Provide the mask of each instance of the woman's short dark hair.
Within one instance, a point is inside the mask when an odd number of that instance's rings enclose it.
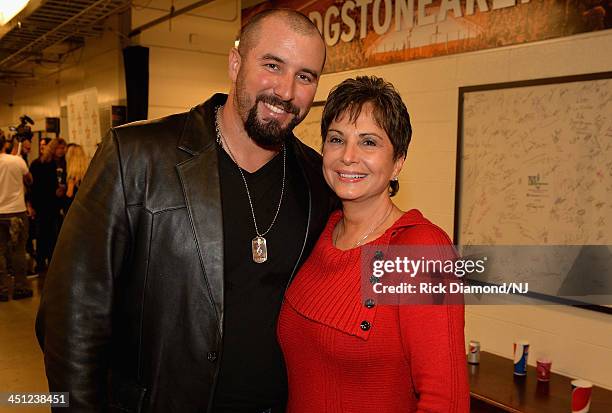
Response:
[[[412,130],[409,113],[399,94],[392,84],[377,76],[360,76],[353,79],[348,79],[335,86],[331,91],[327,99],[323,112],[321,124],[321,135],[324,143],[329,127],[334,120],[338,120],[348,114],[350,122],[355,122],[359,116],[364,105],[371,104],[374,118],[378,124],[387,134],[392,144],[394,153],[394,160],[405,158],[412,135]],[[399,189],[399,183],[395,181],[390,181],[390,192],[391,196],[395,195]]]

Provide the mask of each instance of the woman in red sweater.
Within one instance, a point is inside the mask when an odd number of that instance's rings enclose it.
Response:
[[[382,305],[375,296],[362,295],[360,275],[362,246],[386,251],[390,245],[426,245],[447,247],[452,243],[444,231],[427,220],[418,210],[400,211],[390,199],[399,189],[397,177],[403,165],[411,135],[409,114],[399,95],[390,83],[375,77],[358,77],[344,81],[331,91],[324,110],[321,129],[323,138],[323,168],[326,181],[342,201],[342,210],[333,213],[315,248],[288,289],[279,319],[278,336],[286,361],[289,383],[288,413],[344,413],[359,412],[394,413],[407,412],[466,413],[470,410],[464,343],[464,310],[462,305]]]

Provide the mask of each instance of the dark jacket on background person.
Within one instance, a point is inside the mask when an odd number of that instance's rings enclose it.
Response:
[[[33,178],[31,189],[30,199],[33,207],[37,213],[46,215],[51,214],[59,214],[62,204],[62,200],[56,196],[56,190],[60,182],[66,183],[66,162],[64,158],[57,160],[52,160],[49,162],[42,162],[40,158],[36,158],[29,167]]]
[[[70,391],[70,411],[191,412],[210,411],[222,348],[224,301],[224,272],[223,229],[214,116],[214,108],[225,103],[226,95],[215,95],[212,99],[188,112],[152,121],[140,122],[113,129],[98,150],[66,219],[47,278],[36,326],[38,338],[45,355],[45,362],[50,391]],[[308,187],[308,221],[305,239],[291,240],[301,244],[302,253],[292,272],[307,258],[325,224],[334,200],[322,176],[320,155],[291,136],[288,142],[293,148]]]
[[[61,225],[62,221],[61,211],[63,204],[63,198],[57,196],[56,192],[60,184],[65,184],[66,174],[66,163],[65,158],[43,162],[38,158],[32,162],[30,169],[33,179],[29,199],[36,213],[34,223],[37,243],[36,244],[36,255],[38,271],[45,271],[47,260],[51,260]]]

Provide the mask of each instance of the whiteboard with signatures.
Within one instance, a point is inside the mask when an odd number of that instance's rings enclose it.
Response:
[[[455,243],[463,245],[612,245],[612,72],[596,74],[461,88],[458,139],[458,163],[456,189]]]
[[[463,124],[461,164],[461,204],[459,222],[460,241],[464,244],[498,244],[543,245],[612,244],[612,79],[594,80],[478,91],[463,94]]]

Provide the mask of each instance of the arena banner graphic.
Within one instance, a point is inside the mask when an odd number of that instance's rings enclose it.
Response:
[[[313,0],[309,1],[285,0],[271,0],[243,10],[242,17],[243,25],[253,15],[262,10],[273,7],[291,8],[302,12],[315,23],[323,35],[328,46],[328,59],[325,70],[329,73],[417,59],[506,46],[612,28],[612,1],[608,0],[344,0]]]

